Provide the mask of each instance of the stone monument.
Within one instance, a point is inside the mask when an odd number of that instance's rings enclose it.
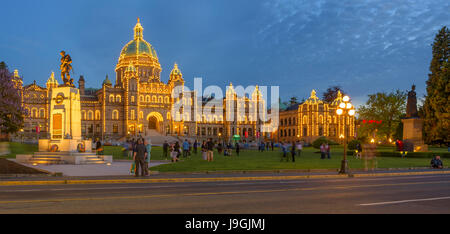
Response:
[[[406,118],[402,119],[403,127],[403,135],[404,147],[405,151],[416,152],[424,152],[428,150],[428,146],[424,144],[422,138],[422,134],[423,120],[419,118],[417,107],[417,101],[415,89],[415,85],[412,85],[412,90],[408,92],[407,104],[406,113]]]
[[[61,54],[61,77],[64,83],[58,87],[54,87],[50,90],[49,97],[49,125],[50,139],[39,139],[39,152],[35,152],[34,155],[16,155],[17,162],[40,164],[52,164],[67,163],[71,164],[112,163],[112,156],[108,155],[97,155],[92,152],[92,144],[91,140],[83,140],[81,133],[81,107],[80,90],[73,85],[73,79],[71,79],[69,73],[72,68],[71,63],[72,61],[69,55],[62,51]]]

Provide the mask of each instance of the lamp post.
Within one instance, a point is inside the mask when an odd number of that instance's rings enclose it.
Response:
[[[353,107],[348,96],[344,96],[343,98],[343,102],[340,103],[338,108],[335,112],[340,116],[344,116],[344,132],[343,136],[344,140],[344,157],[341,163],[341,168],[339,172],[341,174],[347,174],[349,170],[348,167],[347,155],[346,142],[347,141],[346,126],[347,124],[345,120],[345,117],[351,117],[355,115],[355,110],[351,108]]]

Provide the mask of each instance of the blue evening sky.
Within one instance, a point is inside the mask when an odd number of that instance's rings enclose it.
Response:
[[[235,85],[279,85],[283,102],[295,95],[299,100],[309,97],[311,90],[315,88],[319,96],[331,85],[339,85],[352,97],[355,104],[363,104],[367,99],[367,95],[381,91],[408,90],[416,83],[419,98],[424,95],[431,54],[431,44],[437,31],[443,26],[450,26],[450,1],[394,0],[387,1],[373,0],[307,0],[204,0],[174,1],[170,0],[86,1],[22,1],[2,1],[0,44],[0,61],[5,61],[11,70],[18,69],[26,84],[35,81],[43,87],[53,69],[59,80],[59,51],[66,50],[73,58],[74,78],[84,75],[88,87],[99,88],[106,75],[114,82],[116,76],[114,70],[122,47],[133,38],[133,28],[139,16],[144,29],[144,37],[156,50],[163,70],[161,75],[163,82],[167,81],[174,62],[178,63],[187,85],[193,89],[193,77],[203,77],[203,87],[217,85],[224,88],[231,82]]]

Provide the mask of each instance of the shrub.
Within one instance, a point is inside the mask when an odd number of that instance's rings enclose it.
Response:
[[[357,140],[353,140],[349,142],[347,148],[349,150],[355,150],[357,149],[356,146],[358,143],[361,144],[361,141]]]
[[[327,143],[331,145],[332,143],[336,143],[334,142],[329,140],[325,137],[320,137],[316,139],[312,144],[313,147],[317,149],[320,149],[320,147],[323,143]]]

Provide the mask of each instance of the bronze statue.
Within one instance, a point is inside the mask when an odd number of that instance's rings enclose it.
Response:
[[[61,71],[61,77],[63,81],[64,85],[70,86],[74,86],[73,84],[73,80],[74,79],[70,78],[70,72],[72,69],[72,64],[71,66],[72,61],[70,55],[65,53],[65,51],[61,51],[60,53],[62,57],[61,58],[61,63],[60,67]],[[66,77],[67,75],[67,79]]]
[[[417,106],[417,102],[415,89],[415,85],[412,85],[412,90],[408,92],[407,106],[406,113],[406,118],[412,118],[419,117],[418,115]]]

